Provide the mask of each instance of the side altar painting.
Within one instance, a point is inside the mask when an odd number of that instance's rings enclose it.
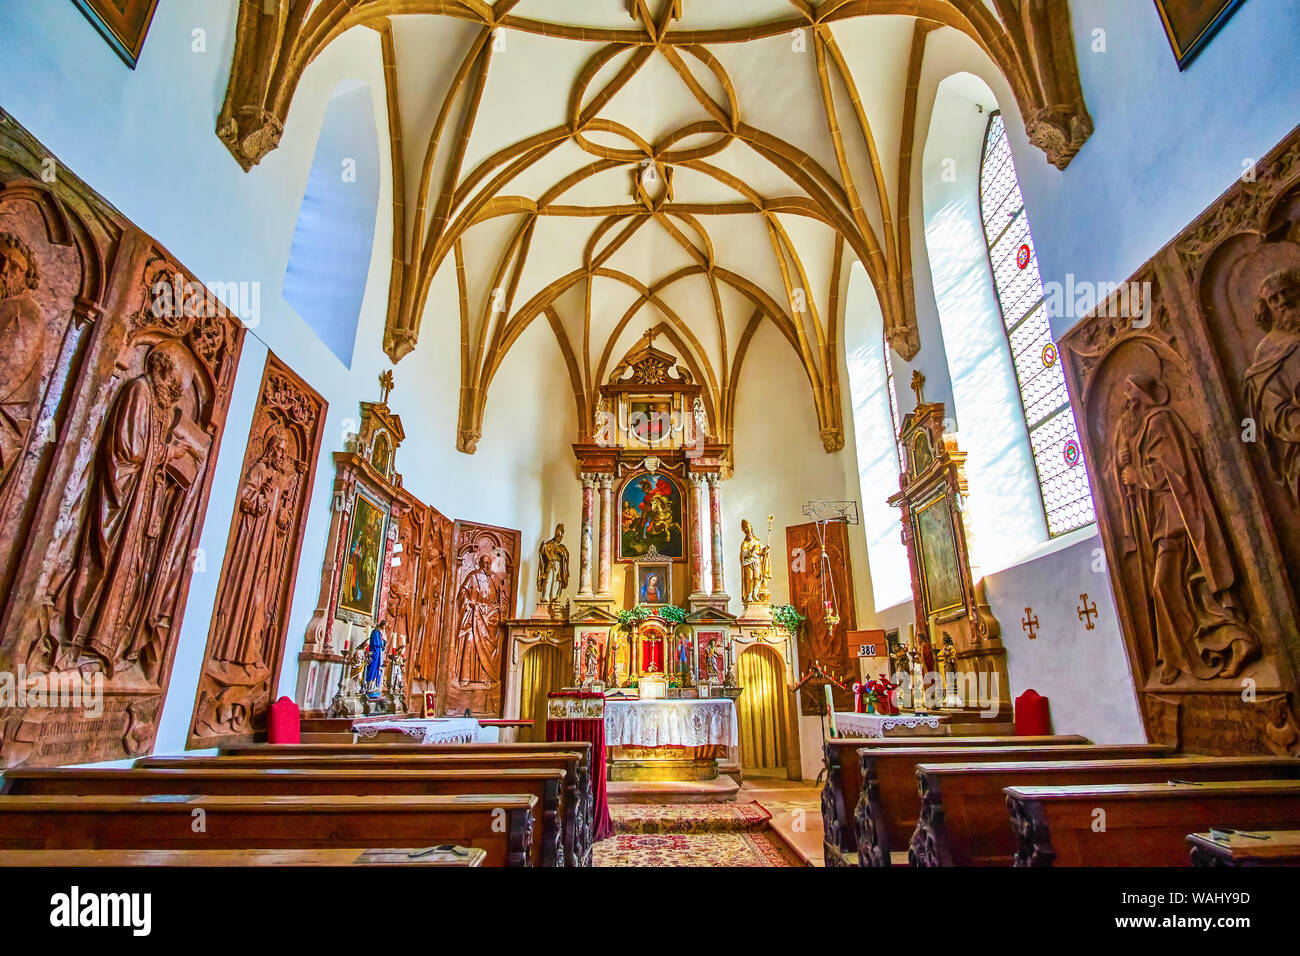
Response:
[[[359,489],[355,500],[347,535],[347,548],[339,601],[340,608],[364,616],[373,616],[376,612],[376,604],[379,593],[381,563],[385,547],[388,513],[388,507]]]
[[[151,751],[170,677],[244,333],[242,324],[162,247],[123,218],[64,166],[54,183],[41,178],[51,154],[8,116],[0,111],[0,402],[0,671],[22,685],[23,704],[0,707],[0,767],[54,765],[134,757]]]

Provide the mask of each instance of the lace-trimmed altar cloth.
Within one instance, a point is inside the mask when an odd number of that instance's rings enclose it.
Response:
[[[885,736],[886,732],[898,728],[909,730],[924,727],[940,730],[940,717],[936,714],[901,714],[893,715],[867,714],[848,712],[836,712],[835,719],[838,736],[847,737],[877,738]]]
[[[673,746],[688,747],[717,746],[734,747],[738,745],[738,719],[734,701],[727,699],[701,700],[606,700],[604,721],[607,746],[628,746],[651,747]]]
[[[399,719],[353,723],[352,730],[359,738],[374,738],[380,731],[396,731],[412,738],[415,743],[426,744],[473,743],[485,740],[478,720],[471,718],[430,718],[426,719]]]

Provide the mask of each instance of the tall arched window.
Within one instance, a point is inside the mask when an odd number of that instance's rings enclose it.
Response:
[[[985,136],[980,169],[980,211],[995,290],[1015,370],[1049,534],[1054,537],[1095,522],[1095,514],[1076,424],[1070,404],[1061,362],[1052,337],[1036,255],[1003,119],[998,111],[991,115]]]

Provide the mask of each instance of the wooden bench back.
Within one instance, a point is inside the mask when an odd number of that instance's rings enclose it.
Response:
[[[967,762],[1011,762],[1031,760],[1085,760],[1151,758],[1168,756],[1170,748],[1162,745],[1093,745],[1002,746],[977,748],[863,748],[859,751],[863,785],[854,815],[860,865],[890,865],[890,852],[906,851],[920,811],[915,770],[917,763],[944,764]]]
[[[147,757],[136,760],[133,766],[144,769],[198,769],[240,766],[255,768],[368,770],[459,769],[501,770],[508,769],[563,769],[566,773],[566,820],[562,828],[568,865],[584,866],[590,863],[594,805],[590,776],[581,750],[511,752],[498,750],[482,752],[460,750],[454,747],[444,752],[437,747],[419,747],[393,750],[384,744],[373,750],[362,745],[319,753],[295,751],[293,745],[254,748],[234,756]]]
[[[1009,866],[1013,861],[1017,843],[1009,822],[1004,787],[1025,785],[1044,786],[1099,784],[1161,783],[1176,780],[1209,781],[1300,778],[1300,759],[1280,757],[1180,757],[1161,759],[1062,761],[995,763],[918,764],[916,772],[921,801],[920,814],[909,847],[909,862],[918,866]]]
[[[1077,735],[1059,735],[1020,737],[1004,736],[926,736],[867,738],[835,738],[825,741],[823,748],[825,781],[821,797],[824,839],[828,867],[843,862],[843,855],[857,852],[857,842],[853,824],[853,813],[861,792],[860,759],[857,752],[865,747],[871,749],[981,747],[1017,745],[1022,746],[1045,746],[1089,743],[1088,738]]]
[[[534,811],[531,863],[536,866],[566,866],[563,839],[565,770],[559,769],[458,769],[429,770],[317,769],[296,770],[223,766],[210,768],[136,769],[57,768],[9,771],[0,782],[0,794],[67,796],[179,794],[220,796],[245,794],[288,795],[384,795],[531,794],[538,799]]]
[[[486,794],[449,796],[330,796],[202,795],[6,796],[0,799],[0,849],[292,849],[426,847],[448,844],[480,847],[487,852],[486,866],[528,866],[536,797],[530,795]]]
[[[1017,838],[1015,866],[1189,866],[1187,835],[1194,832],[1225,828],[1250,831],[1300,828],[1300,780],[1281,781],[1235,781],[1171,784],[1163,783],[1046,787],[1010,787],[1005,790],[1011,819]]]

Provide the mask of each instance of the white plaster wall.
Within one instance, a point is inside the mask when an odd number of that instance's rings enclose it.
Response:
[[[214,133],[232,58],[236,4],[194,0],[173,0],[160,4],[136,71],[129,71],[70,2],[0,5],[0,103],[61,161],[204,280],[258,282],[261,286],[261,322],[247,334],[201,539],[207,570],[194,576],[155,750],[164,753],[184,749],[249,427],[268,347],[327,399],[329,410],[296,583],[279,691],[292,696],[297,654],[315,603],[328,526],[333,469],[328,458],[360,416],[358,402],[378,398],[377,375],[391,364],[380,348],[386,307],[392,232],[392,188],[378,34],[359,27],[335,42],[307,69],[296,94],[279,148],[246,175]],[[431,295],[418,349],[398,366],[390,405],[403,419],[408,438],[397,459],[408,489],[449,516],[515,527],[523,532],[521,590],[527,596],[541,528],[562,519],[577,528],[577,484],[570,450],[575,414],[560,354],[544,324],[528,330],[502,367],[486,410],[478,454],[469,457],[454,450],[459,383],[459,329],[453,294]],[[329,97],[343,80],[369,84],[380,139],[381,185],[372,259],[351,369],[345,367],[280,297],[284,271],[319,129]],[[195,52],[195,29],[204,31],[205,52]],[[568,498],[559,493],[567,474],[575,490]],[[543,502],[543,488],[556,499]]]

